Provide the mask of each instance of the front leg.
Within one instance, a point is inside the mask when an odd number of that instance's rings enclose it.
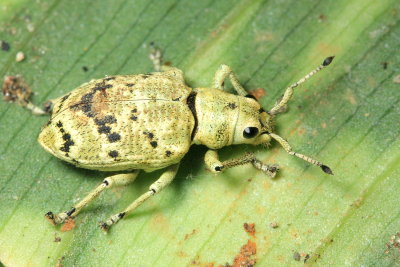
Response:
[[[279,169],[277,165],[268,165],[257,159],[253,153],[247,153],[241,157],[234,159],[228,160],[221,162],[219,159],[218,154],[216,150],[211,150],[211,149],[206,152],[205,157],[205,163],[207,167],[211,172],[216,173],[222,172],[223,170],[234,167],[250,163],[254,166],[253,167],[264,172],[266,174],[272,178],[274,177]]]
[[[212,87],[213,88],[224,90],[224,82],[227,77],[229,77],[230,81],[232,84],[237,93],[242,96],[246,96],[248,94],[241,84],[240,83],[237,77],[230,67],[224,64],[222,64],[217,71],[214,76]]]

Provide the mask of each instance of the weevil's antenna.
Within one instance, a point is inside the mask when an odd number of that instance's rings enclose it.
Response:
[[[303,83],[314,75],[321,70],[327,66],[333,61],[334,57],[335,56],[332,56],[325,59],[322,64],[305,76],[298,81],[287,88],[282,98],[279,103],[274,106],[268,113],[271,115],[274,115],[280,113],[280,112],[286,105],[291,98],[293,94],[294,90],[293,89]]]
[[[327,166],[316,160],[312,158],[296,152],[292,151],[292,149],[288,142],[281,137],[273,133],[268,134],[279,143],[285,150],[285,151],[291,155],[295,156],[304,160],[312,164],[319,166],[324,172],[328,174],[333,175],[333,173],[331,169]]]

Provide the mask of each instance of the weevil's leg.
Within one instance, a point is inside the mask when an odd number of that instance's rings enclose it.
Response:
[[[140,171],[135,171],[127,174],[120,174],[111,176],[104,179],[102,183],[93,190],[83,199],[78,203],[72,207],[69,211],[62,212],[58,214],[54,214],[54,213],[50,211],[45,215],[48,220],[53,224],[59,224],[64,222],[67,218],[71,217],[75,217],[81,210],[84,207],[94,200],[100,193],[106,189],[111,188],[115,186],[119,186],[126,185],[133,182],[136,178]]]
[[[270,136],[278,142],[285,150],[288,154],[295,156],[303,160],[320,167],[324,172],[328,174],[333,175],[333,173],[331,169],[327,166],[320,162],[312,158],[302,154],[292,151],[292,149],[288,142],[278,135],[274,134],[275,133],[270,133]]]
[[[292,96],[294,91],[293,89],[295,88],[306,81],[318,72],[330,64],[334,58],[333,56],[325,59],[322,64],[312,71],[295,83],[289,86],[285,91],[283,96],[280,100],[268,113],[271,115],[275,115],[285,111],[287,103],[288,103]]]
[[[116,223],[121,219],[127,214],[131,212],[149,198],[159,192],[168,185],[169,185],[174,178],[179,168],[179,163],[171,166],[162,174],[160,178],[149,187],[149,191],[143,194],[133,202],[124,210],[112,216],[107,220],[100,225],[103,231],[108,231],[111,226]]]
[[[149,57],[153,64],[155,71],[159,72],[160,71],[162,70],[162,63],[163,59],[161,50],[153,43],[155,42],[151,42],[150,45],[150,52]]]
[[[168,72],[168,74],[182,81],[183,82],[185,82],[184,77],[182,70],[179,69],[175,67],[167,65],[163,63],[163,57],[162,52],[153,42],[151,43],[150,44],[150,52],[149,57],[152,62],[153,62],[154,68],[156,72]]]
[[[244,88],[243,88],[234,72],[232,71],[230,67],[224,64],[222,64],[217,71],[214,76],[212,87],[213,88],[215,88],[223,90],[224,88],[224,81],[228,76],[234,88],[238,94],[244,96],[248,94]]]
[[[277,165],[268,165],[264,163],[257,159],[253,153],[247,153],[241,157],[221,162],[218,157],[217,151],[213,150],[207,150],[205,157],[205,163],[207,167],[210,171],[214,173],[218,173],[226,169],[246,164],[250,163],[257,169],[262,171],[269,176],[273,178],[276,174],[279,169]]]

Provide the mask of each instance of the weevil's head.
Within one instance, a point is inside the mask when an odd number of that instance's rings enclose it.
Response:
[[[256,98],[251,95],[248,95],[244,97],[238,95],[239,109],[237,115],[233,139],[233,144],[243,144],[262,145],[266,145],[270,143],[271,138],[269,134],[273,131],[273,124],[272,117],[267,113],[256,99]]]
[[[197,95],[195,101],[195,111],[198,124],[194,134],[194,143],[206,145],[208,148],[217,149],[234,144],[251,144],[253,145],[268,144],[272,138],[268,134],[272,132],[272,118],[261,106],[255,98],[249,95],[245,97],[231,94],[221,90],[204,88],[196,88]]]

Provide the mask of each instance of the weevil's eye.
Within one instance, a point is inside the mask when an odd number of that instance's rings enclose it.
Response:
[[[243,136],[248,139],[251,138],[255,137],[258,133],[259,131],[257,127],[249,127],[245,128],[243,132]]]

